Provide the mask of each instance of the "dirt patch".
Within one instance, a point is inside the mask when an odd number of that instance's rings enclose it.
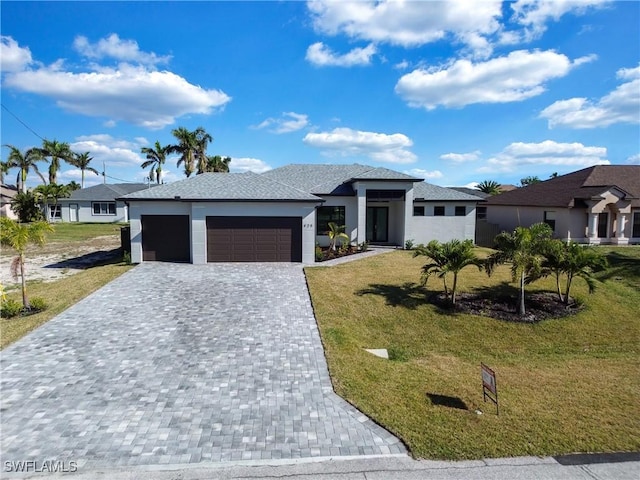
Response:
[[[93,238],[89,240],[66,242],[53,242],[40,247],[30,246],[26,253],[26,277],[28,281],[42,281],[47,282],[56,280],[79,272],[94,265],[117,258],[121,255],[120,250],[120,238],[116,235],[107,235]],[[4,246],[0,255],[0,283],[9,289],[20,283],[20,278],[14,279],[11,274],[11,264],[15,256],[14,252]]]
[[[485,295],[469,293],[457,293],[456,298],[456,305],[452,306],[443,293],[434,294],[429,297],[429,302],[439,307],[444,311],[451,313],[465,313],[490,317],[505,321],[525,323],[535,323],[546,319],[566,317],[577,313],[582,310],[583,306],[572,301],[567,305],[559,301],[557,294],[549,292],[528,293],[525,299],[526,315],[522,316],[518,314],[517,303],[518,299],[508,296],[489,297]]]

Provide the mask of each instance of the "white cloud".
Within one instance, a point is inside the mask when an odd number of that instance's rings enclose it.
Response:
[[[13,72],[22,70],[32,63],[32,56],[29,48],[25,47],[20,47],[16,41],[11,36],[0,36],[0,72]]]
[[[329,35],[343,34],[356,39],[410,47],[420,46],[450,37],[473,48],[487,49],[485,37],[494,33],[501,27],[498,20],[501,16],[501,2],[497,0],[474,2],[471,9],[468,2],[461,0],[442,2],[392,1],[384,0],[380,1],[338,2],[330,0],[314,0],[307,3],[316,30]]]
[[[165,71],[150,71],[145,68],[121,64],[117,69],[102,69],[98,71],[79,73],[63,71],[56,66],[18,72],[7,75],[5,84],[16,89],[53,98],[59,106],[66,110],[85,115],[124,121],[152,129],[159,129],[174,123],[176,118],[188,114],[210,114],[216,109],[222,107],[232,99],[223,92],[215,89],[207,90],[189,83],[183,78],[171,72]]]
[[[262,173],[272,169],[272,167],[262,160],[254,158],[246,157],[233,157],[229,164],[231,172],[244,172],[251,171],[255,173]]]
[[[548,120],[549,128],[562,127],[581,129],[604,127],[618,123],[640,123],[640,66],[635,68],[621,69],[616,73],[619,79],[628,81],[620,85],[613,91],[596,101],[578,97],[554,102],[540,113],[540,117]]]
[[[579,15],[586,13],[589,9],[600,7],[610,2],[610,0],[519,0],[511,4],[511,7],[514,12],[512,20],[524,27],[524,31],[518,34],[521,41],[530,41],[540,37],[546,29],[546,23],[551,20],[557,21],[564,15],[568,13]]]
[[[329,48],[321,42],[317,42],[308,47],[306,54],[306,59],[311,63],[317,66],[335,66],[348,67],[360,65],[370,65],[372,56],[376,53],[376,47],[371,43],[367,47],[361,48],[355,48],[345,54],[340,55],[335,53]]]
[[[423,169],[415,168],[416,169],[405,170],[403,173],[413,176],[417,178],[430,179],[436,179],[441,178],[444,176],[442,172],[438,170],[431,171]]]
[[[610,164],[610,161],[606,159],[607,149],[603,147],[591,146],[586,146],[580,143],[560,143],[549,140],[538,143],[527,143],[519,142],[513,143],[504,148],[502,152],[487,161],[486,165],[476,171],[485,173],[510,172],[516,172],[526,174],[542,166],[565,166],[572,170],[589,166]]]
[[[394,65],[393,68],[399,70],[405,70],[410,67],[410,63],[406,60],[404,60]]]
[[[172,56],[159,56],[152,52],[149,53],[141,51],[136,41],[132,40],[121,40],[117,34],[113,33],[107,37],[99,40],[97,43],[90,43],[86,36],[76,36],[73,43],[74,49],[84,56],[93,59],[113,58],[119,61],[137,63],[147,65],[154,65],[168,62]]]
[[[640,165],[640,153],[628,157],[626,160],[626,163],[632,165]]]
[[[478,159],[481,153],[479,150],[467,153],[449,153],[441,155],[439,159],[450,161],[454,163],[462,163],[474,161]]]
[[[351,156],[364,155],[376,161],[400,164],[412,163],[417,160],[416,155],[407,149],[414,144],[406,135],[400,133],[388,134],[353,130],[349,128],[336,128],[330,132],[309,133],[304,137],[303,142],[311,146],[321,149],[330,154],[337,154],[343,156]]]
[[[306,114],[300,114],[293,112],[283,112],[281,118],[268,118],[253,128],[258,129],[269,129],[270,132],[278,134],[294,132],[303,128],[309,124],[308,117]]]
[[[449,108],[478,103],[503,103],[519,101],[539,95],[545,91],[544,84],[551,79],[565,76],[575,66],[594,57],[581,57],[573,62],[564,55],[551,51],[528,51],[521,50],[511,52],[507,56],[495,58],[484,62],[474,63],[466,59],[461,59],[448,66],[429,69],[417,69],[401,77],[394,90],[413,107],[422,107],[431,110],[439,106]]]
[[[62,171],[58,173],[58,183],[68,183],[72,181],[75,181],[80,184],[82,179],[82,174],[81,170],[77,169],[68,170]],[[84,185],[85,188],[99,184],[103,182],[103,178],[101,174],[96,174],[90,171],[85,170],[85,174]],[[102,165],[90,165],[94,168],[100,172],[102,172]]]
[[[88,151],[93,159],[91,166],[102,172],[102,162],[109,166],[122,166],[129,167],[133,165],[140,166],[144,160],[143,156],[139,153],[141,148],[149,144],[146,139],[139,137],[132,141],[114,138],[106,134],[100,134],[77,137],[75,142],[70,143],[70,147],[74,152],[81,153]]]

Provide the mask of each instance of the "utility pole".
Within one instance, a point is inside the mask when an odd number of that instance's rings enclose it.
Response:
[[[103,173],[102,171],[103,179],[103,184],[106,184],[106,170],[105,163],[103,160]]]

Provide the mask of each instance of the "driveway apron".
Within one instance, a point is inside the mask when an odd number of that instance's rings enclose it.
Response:
[[[1,451],[3,461],[75,461],[80,469],[125,466],[357,455],[406,454],[400,441],[332,392],[328,371],[302,268],[293,264],[215,264],[201,265],[145,263],[131,270],[1,352]]]

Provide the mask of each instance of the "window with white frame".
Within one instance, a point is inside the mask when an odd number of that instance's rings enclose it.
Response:
[[[116,207],[115,202],[93,202],[92,207],[93,215],[116,215]]]
[[[61,205],[57,204],[55,205],[49,205],[49,218],[52,220],[57,219],[61,219],[62,217],[61,213],[62,209],[61,210]]]

